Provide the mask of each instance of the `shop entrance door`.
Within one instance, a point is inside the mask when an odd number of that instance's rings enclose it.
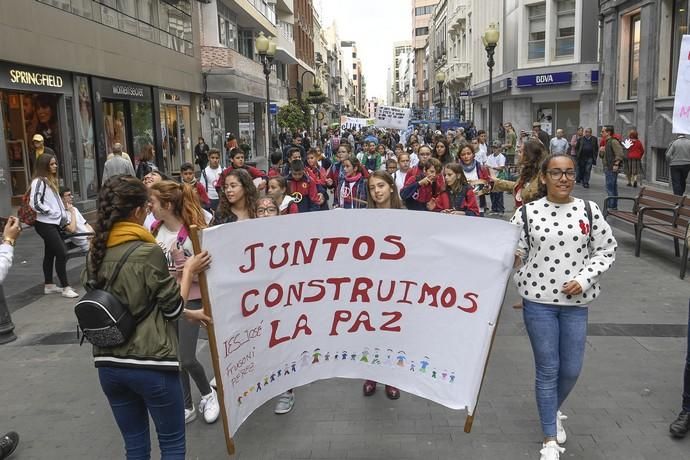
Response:
[[[189,139],[190,113],[188,106],[168,105],[162,105],[160,111],[164,158],[165,164],[165,170],[173,174],[179,174],[182,163],[191,161],[191,139]]]
[[[34,166],[35,154],[31,140],[36,133],[43,136],[45,146],[53,150],[57,157],[59,168],[59,176],[64,178],[64,165],[60,140],[60,124],[58,120],[58,107],[59,95],[39,93],[29,93],[0,91],[0,110],[2,115],[6,154],[8,161],[11,185],[12,206],[20,205],[21,197],[29,187]]]

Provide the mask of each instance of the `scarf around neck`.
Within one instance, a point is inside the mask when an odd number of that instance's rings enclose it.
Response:
[[[156,244],[156,241],[153,235],[144,227],[135,223],[127,221],[120,221],[115,224],[110,231],[106,245],[109,248],[131,241],[142,241],[148,243]]]
[[[477,160],[475,160],[470,164],[472,165],[466,165],[463,163],[461,163],[463,169],[465,173],[469,173],[476,169],[477,167]]]

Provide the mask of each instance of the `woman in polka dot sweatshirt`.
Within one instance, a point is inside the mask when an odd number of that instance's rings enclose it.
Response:
[[[516,272],[513,279],[523,300],[523,316],[534,354],[536,370],[536,398],[544,436],[544,443],[541,452],[541,460],[556,460],[564,450],[560,445],[566,441],[566,435],[561,422],[564,418],[559,409],[576,383],[582,366],[587,328],[587,305],[600,295],[599,277],[614,264],[617,244],[611,229],[597,205],[571,196],[575,178],[575,164],[569,155],[555,155],[547,158],[542,165],[540,175],[540,198],[517,210],[511,221],[523,229],[516,253]],[[525,226],[523,215],[528,220]]]

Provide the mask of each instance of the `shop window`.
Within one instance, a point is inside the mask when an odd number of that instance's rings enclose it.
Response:
[[[638,84],[640,69],[640,50],[641,28],[641,16],[637,14],[629,17],[630,24],[629,35],[628,71],[627,75],[628,87],[628,99],[636,99],[638,92]]]
[[[77,153],[74,157],[80,156],[82,166],[80,170],[82,176],[81,178],[86,187],[85,194],[87,199],[91,199],[96,197],[98,188],[95,157],[94,133],[93,118],[93,106],[86,77],[82,76],[75,76],[75,83],[78,89],[78,105],[77,110],[78,114],[77,125],[78,129],[76,133]]]
[[[671,54],[669,78],[669,95],[674,95],[675,91],[681,43],[683,35],[688,34],[688,0],[673,0],[671,36]]]
[[[556,10],[557,20],[556,43],[556,57],[571,57],[574,55],[575,33],[575,12],[576,0],[558,0]]]
[[[654,148],[655,156],[655,180],[659,182],[669,183],[670,179],[670,172],[667,160],[666,159],[666,148]]]
[[[528,36],[528,60],[543,60],[545,56],[546,12],[546,5],[544,4],[528,6],[528,19],[529,23]]]

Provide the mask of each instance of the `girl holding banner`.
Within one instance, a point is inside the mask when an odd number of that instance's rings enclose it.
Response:
[[[614,263],[617,244],[611,229],[597,205],[571,196],[576,176],[576,168],[572,156],[561,154],[548,157],[543,163],[539,176],[540,198],[519,208],[510,221],[523,229],[516,253],[516,273],[513,278],[523,301],[523,317],[533,350],[536,369],[535,393],[544,437],[540,460],[558,460],[565,449],[559,446],[567,440],[562,420],[567,419],[559,410],[576,383],[582,367],[587,333],[588,305],[600,295],[599,279]]]
[[[384,171],[379,170],[372,173],[368,181],[368,209],[405,209],[400,198],[396,184],[391,175]],[[370,396],[374,394],[376,390],[377,382],[370,380],[366,380],[363,385],[363,392],[364,396]],[[400,392],[398,388],[389,385],[385,385],[385,392],[387,397],[392,400],[396,400],[400,398]]]
[[[254,205],[258,196],[258,191],[249,173],[243,169],[232,169],[224,178],[219,204],[213,219],[211,225],[216,225],[250,219],[255,217]]]
[[[149,200],[152,212],[156,220],[152,225],[151,230],[166,257],[170,273],[180,281],[182,277],[184,264],[194,253],[189,233],[190,227],[194,225],[201,229],[206,228],[206,220],[193,186],[170,181],[162,181],[152,185]],[[199,412],[207,423],[214,423],[220,415],[220,407],[216,393],[211,387],[203,366],[196,357],[196,352],[199,333],[199,324],[181,321],[178,325],[179,353],[181,368],[181,378],[184,401],[185,423],[189,423],[196,419],[197,415],[192,398],[190,384],[190,375],[202,396],[198,406]],[[202,310],[201,294],[198,282],[192,284],[186,308],[190,310]]]

